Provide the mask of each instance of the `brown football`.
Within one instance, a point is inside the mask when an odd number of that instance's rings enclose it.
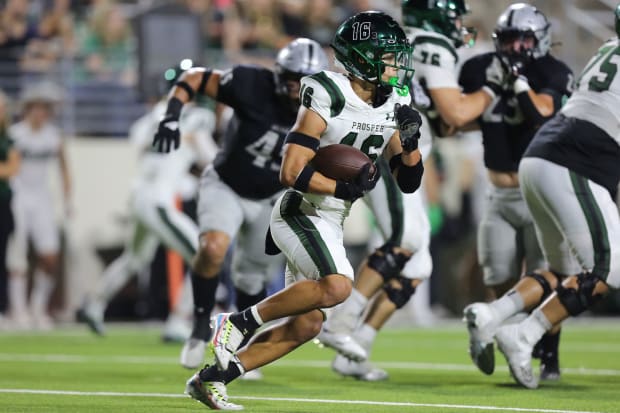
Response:
[[[352,181],[366,164],[371,164],[371,175],[375,173],[375,165],[369,157],[361,151],[351,146],[343,144],[333,144],[319,148],[311,163],[315,170],[332,179],[348,182]]]

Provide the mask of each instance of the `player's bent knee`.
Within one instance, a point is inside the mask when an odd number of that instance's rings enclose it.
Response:
[[[384,290],[389,300],[399,309],[406,305],[415,292],[416,287],[412,281],[403,277],[399,277],[398,280],[394,280],[388,283],[384,286]]]
[[[196,259],[194,261],[195,265],[202,267],[209,267],[213,266],[220,267],[224,261],[230,244],[230,238],[226,234],[219,232],[208,232],[200,236],[200,241]]]
[[[540,302],[544,301],[561,283],[561,279],[559,275],[551,271],[547,271],[543,273],[536,272],[532,272],[525,275],[525,276],[533,279],[539,284],[542,289],[543,293],[541,297]]]
[[[379,273],[386,282],[391,279],[399,276],[406,263],[410,259],[411,255],[410,253],[401,252],[397,252],[394,246],[389,244],[386,244],[374,251],[368,258],[368,266]]]
[[[323,291],[323,298],[320,307],[325,308],[331,307],[341,303],[348,298],[352,290],[352,281],[348,278],[339,274],[333,274],[322,278],[319,282]]]
[[[565,283],[558,286],[557,289],[558,298],[571,316],[577,316],[600,300],[608,292],[608,287],[604,281],[597,276],[591,273],[582,273],[568,278]]]
[[[311,340],[319,334],[321,330],[324,318],[323,313],[319,310],[315,310],[297,317],[296,318],[293,324],[293,329],[296,340],[301,344]]]

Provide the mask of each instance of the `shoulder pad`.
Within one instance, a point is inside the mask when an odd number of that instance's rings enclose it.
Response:
[[[314,110],[326,119],[339,115],[345,107],[345,97],[341,90],[334,80],[329,77],[324,71],[319,73],[309,76],[303,78],[301,82],[301,89],[300,93],[301,103],[305,106]]]

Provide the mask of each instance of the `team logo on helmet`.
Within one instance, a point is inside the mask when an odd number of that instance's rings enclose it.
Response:
[[[392,86],[402,91],[406,90],[413,75],[412,60],[412,47],[408,41],[403,30],[393,18],[384,13],[375,11],[369,11],[356,14],[345,21],[338,29],[331,44],[335,52],[336,59],[352,74],[357,77],[378,85]],[[386,67],[392,67],[396,69],[397,75],[391,77],[388,81],[382,78]]]

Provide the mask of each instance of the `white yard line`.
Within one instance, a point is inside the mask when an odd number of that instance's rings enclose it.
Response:
[[[38,363],[42,362],[57,363],[100,363],[141,364],[171,365],[178,364],[178,358],[162,356],[130,356],[94,355],[90,356],[63,354],[34,354],[0,353],[0,361],[9,363],[16,362]],[[433,363],[421,362],[377,362],[376,365],[383,368],[399,370],[416,370],[459,371],[473,372],[478,370],[472,364]],[[329,361],[313,360],[280,360],[269,366],[316,368],[329,368],[331,364]],[[620,370],[612,369],[568,368],[562,368],[562,374],[598,376],[620,376]],[[504,366],[496,366],[497,371],[507,372],[508,368]]]
[[[340,400],[297,398],[260,397],[248,396],[234,396],[232,400],[257,400],[262,401],[285,402],[314,403],[333,404],[364,405],[402,407],[426,407],[435,409],[466,410],[512,411],[517,412],[548,413],[603,413],[601,412],[547,409],[525,408],[478,405],[461,405],[405,402],[388,402],[356,400]],[[0,393],[50,395],[73,396],[127,397],[149,397],[172,398],[185,398],[188,396],[181,394],[157,393],[103,392],[93,392],[50,390],[18,389],[0,389]]]

